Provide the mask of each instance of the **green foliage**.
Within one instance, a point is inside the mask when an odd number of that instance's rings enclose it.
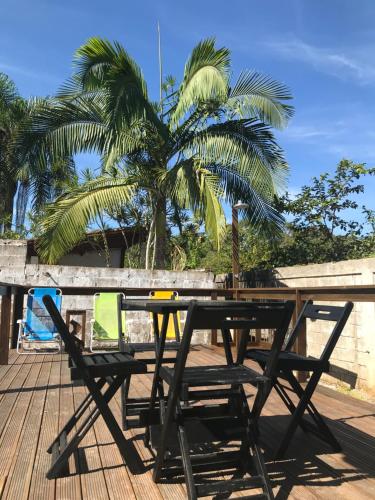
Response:
[[[68,192],[49,207],[38,250],[45,261],[53,263],[71,248],[82,236],[84,228],[101,211],[121,211],[130,199],[129,190],[146,192],[151,215],[147,228],[149,234],[146,251],[146,266],[156,261],[158,267],[165,267],[169,249],[178,261],[179,246],[168,244],[167,207],[174,206],[181,210],[187,209],[203,222],[214,247],[220,246],[225,229],[222,201],[231,203],[240,198],[250,206],[245,217],[257,228],[273,226],[274,230],[280,230],[283,220],[273,206],[274,197],[283,186],[287,169],[283,153],[274,138],[271,127],[284,127],[292,113],[290,93],[285,86],[256,72],[244,71],[232,87],[230,80],[230,51],[226,48],[217,48],[213,39],[204,40],[195,47],[187,61],[180,85],[169,75],[162,86],[163,96],[158,105],[149,100],[146,83],[139,67],[120,44],[93,37],[77,51],[74,59],[75,73],[55,98],[49,100],[34,119],[30,136],[25,142],[38,143],[42,154],[47,151],[51,159],[68,157],[82,151],[93,151],[101,154],[103,175],[97,179],[93,193],[94,181]]]
[[[172,237],[172,241],[183,249],[186,255],[185,269],[195,269],[199,268],[209,270],[217,274],[232,272],[232,226],[227,224],[222,244],[219,251],[213,247],[212,243],[206,235],[199,230],[199,225],[188,224],[184,229],[181,235]],[[263,236],[254,230],[247,221],[241,221],[239,225],[240,265],[243,270],[255,268],[268,268],[273,255],[273,243],[267,236]]]
[[[287,231],[278,249],[278,254],[275,258],[275,265],[289,265],[337,261],[368,256],[373,252],[374,236],[374,213],[363,205],[361,208],[355,196],[364,192],[364,185],[357,181],[365,175],[374,175],[375,168],[366,168],[364,164],[357,164],[345,159],[339,163],[333,176],[326,173],[312,179],[311,185],[302,187],[301,192],[292,199],[288,194],[281,199],[279,208],[285,213],[293,217],[292,221],[288,224]],[[363,222],[359,221],[358,214],[361,210]],[[356,211],[357,218],[352,218],[353,211]]]
[[[288,193],[278,201],[278,209],[286,214],[289,220],[281,237],[273,238],[260,234],[248,221],[241,221],[239,227],[240,265],[242,270],[250,270],[254,268],[268,269],[281,266],[329,262],[373,256],[375,245],[375,212],[359,204],[355,196],[364,192],[364,185],[358,182],[360,178],[374,174],[375,169],[367,167],[363,164],[356,164],[348,160],[341,160],[333,176],[326,173],[312,179],[311,184],[302,187],[300,192],[292,198]],[[185,228],[180,236],[176,237],[176,242],[186,252],[186,268],[205,268],[218,274],[232,272],[232,240],[231,225],[227,226],[220,251],[215,250],[206,236],[199,231],[199,225],[194,226],[190,225]],[[362,221],[357,217],[360,209],[362,214]],[[353,218],[353,211],[356,211],[356,218]]]
[[[29,135],[30,124],[38,113],[46,106],[46,101],[42,99],[32,99],[26,100],[20,97],[14,83],[4,74],[0,72],[0,220],[0,233],[11,232],[13,222],[15,227],[15,232],[21,235],[24,229],[26,209],[30,203],[33,209],[38,210],[46,201],[50,201],[64,190],[69,179],[74,175],[74,163],[70,157],[62,156],[57,156],[52,160],[43,148],[38,148],[38,155],[35,154],[36,142],[36,137]]]

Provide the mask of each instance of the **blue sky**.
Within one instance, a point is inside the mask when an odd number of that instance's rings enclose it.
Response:
[[[23,96],[53,94],[72,72],[72,57],[75,50],[91,36],[100,36],[121,42],[141,66],[148,82],[151,96],[158,97],[157,33],[156,27],[158,19],[161,25],[164,72],[180,78],[184,63],[193,46],[204,37],[215,36],[219,45],[231,48],[234,77],[244,68],[256,68],[287,84],[294,95],[295,115],[287,129],[277,135],[290,165],[289,191],[294,192],[313,176],[325,171],[332,171],[339,160],[344,157],[375,166],[375,31],[373,27],[375,16],[375,0],[369,0],[266,0],[218,0],[160,1],[139,0],[135,2],[112,0],[106,2],[95,0],[0,0],[0,70],[12,76]],[[369,207],[375,209],[375,178],[366,181],[366,194],[362,199]],[[82,156],[79,162],[81,166],[92,166],[92,157]]]

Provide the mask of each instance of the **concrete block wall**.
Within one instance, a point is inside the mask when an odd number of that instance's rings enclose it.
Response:
[[[23,276],[26,261],[27,247],[26,240],[0,240],[0,282],[14,282],[14,277]]]
[[[176,271],[156,270],[152,271],[133,269],[76,267],[72,266],[58,266],[36,265],[26,264],[25,269],[25,277],[26,283],[32,283],[36,286],[75,286],[92,287],[101,286],[143,288],[151,287],[162,288],[210,288],[214,287],[214,277],[212,273],[197,271]],[[151,327],[149,315],[143,312],[127,312],[126,317],[126,327],[131,341],[141,342],[151,340]],[[87,311],[86,333],[90,331],[91,325],[90,321],[93,316],[93,296],[64,296],[63,301],[63,313],[68,309],[81,309]],[[209,332],[200,332],[195,335],[193,342],[209,343]],[[183,324],[184,314],[181,314]]]
[[[0,240],[0,281],[11,283],[22,283],[25,287],[48,286],[56,287],[69,286],[92,287],[117,287],[146,288],[150,287],[163,288],[215,288],[214,277],[212,273],[201,271],[174,271],[158,270],[150,271],[146,270],[73,266],[26,264],[26,241]],[[131,340],[139,342],[151,340],[151,327],[149,314],[141,312],[127,312],[126,317],[126,327]],[[63,296],[62,313],[64,317],[67,309],[86,310],[86,339],[91,327],[91,320],[93,316],[93,296]],[[210,332],[205,331],[195,334],[193,342],[206,343],[210,342]],[[181,314],[182,326],[185,314]]]
[[[341,382],[355,388],[370,388],[375,390],[375,303],[356,303],[333,353],[331,357],[331,375],[325,377],[328,382]],[[375,257],[366,259],[352,260],[333,263],[318,264],[280,268],[276,269],[277,276],[281,283],[289,287],[308,287],[368,285],[375,285]],[[320,321],[307,322],[307,350],[309,355],[319,356],[328,338],[329,326]],[[331,304],[341,304],[336,301]]]

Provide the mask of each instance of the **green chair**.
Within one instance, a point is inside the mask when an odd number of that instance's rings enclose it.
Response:
[[[91,352],[94,352],[95,347],[101,349],[114,348],[112,347],[118,348],[118,344],[120,336],[125,326],[125,312],[119,313],[119,299],[124,295],[120,293],[96,293],[94,296],[94,316],[91,322],[92,326],[89,343],[89,348]]]

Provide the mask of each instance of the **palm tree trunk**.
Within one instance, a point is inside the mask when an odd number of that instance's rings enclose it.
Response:
[[[1,216],[2,220],[3,231],[4,233],[11,230],[12,226],[13,212],[13,206],[14,198],[16,194],[17,190],[17,183],[13,183],[9,180],[9,185],[6,192],[4,196],[4,201],[3,203]]]
[[[166,202],[166,197],[160,194],[157,199],[155,208],[156,212],[155,223],[155,246],[154,250],[155,254],[155,269],[165,269],[167,260],[166,258],[167,246],[167,225]]]
[[[150,260],[151,248],[153,244],[154,240],[154,232],[156,215],[156,211],[154,211],[149,229],[149,230],[146,247],[145,262],[145,269],[148,270],[153,268],[153,264]]]

